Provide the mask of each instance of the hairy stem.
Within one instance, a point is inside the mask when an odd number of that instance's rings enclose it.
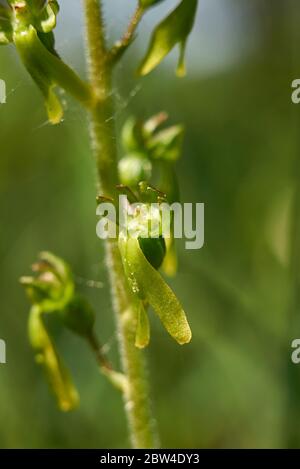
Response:
[[[134,39],[137,28],[140,22],[141,21],[146,10],[142,6],[138,5],[123,36],[114,46],[110,52],[109,55],[112,64],[116,63],[117,61],[123,54]]]
[[[136,324],[136,315],[131,298],[131,293],[128,288],[119,251],[116,240],[106,241],[106,252],[107,266],[110,279],[112,299],[115,312],[122,364],[127,383],[124,398],[125,409],[127,414],[132,444],[135,448],[147,448],[154,447],[155,443],[148,391],[143,353],[134,347],[134,340]],[[112,95],[112,86],[111,67],[107,59],[108,55],[106,49],[104,25],[101,0],[83,0],[84,4],[87,35],[87,51],[91,86],[98,99],[91,113],[91,140],[97,167],[99,189],[104,196],[116,197],[117,173],[117,162],[116,135],[113,116],[114,106]]]
[[[128,28],[125,33],[122,39],[121,38],[121,43],[125,45],[125,46],[129,44],[134,37],[134,35],[138,25],[142,18],[144,14],[145,10],[142,6],[138,6],[135,11],[129,24]]]

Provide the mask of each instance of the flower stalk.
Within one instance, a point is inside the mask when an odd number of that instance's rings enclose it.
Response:
[[[148,448],[155,447],[157,442],[154,435],[153,420],[150,407],[148,386],[146,378],[145,363],[143,352],[135,347],[136,317],[132,295],[128,287],[117,242],[109,239],[106,243],[106,257],[107,267],[110,278],[112,300],[115,312],[120,351],[124,373],[127,379],[127,387],[124,393],[124,404],[128,419],[132,445],[136,448]],[[113,197],[115,193],[118,181],[117,174],[117,162],[116,135],[113,117],[114,107],[112,92],[112,68],[109,62],[105,39],[105,32],[101,1],[95,0],[83,0],[86,21],[87,51],[90,81],[94,94],[99,97],[99,102],[91,112],[91,141],[97,167],[99,189],[106,195]]]

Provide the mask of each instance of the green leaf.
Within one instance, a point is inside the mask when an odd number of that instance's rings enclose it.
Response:
[[[135,344],[136,347],[141,349],[147,347],[150,341],[150,326],[148,316],[143,302],[139,300],[137,304],[137,311],[138,315],[137,322],[137,326]]]
[[[121,235],[119,239],[119,245],[128,281],[133,292],[142,300],[147,302],[151,305],[166,329],[173,338],[181,345],[190,342],[192,335],[185,313],[178,299],[159,273],[150,264],[145,257],[140,247],[138,239],[134,238],[126,238]]]
[[[142,75],[146,75],[159,65],[169,52],[178,44],[180,45],[180,56],[177,70],[177,74],[182,77],[185,73],[184,55],[187,39],[192,29],[194,23],[197,7],[198,0],[182,0],[175,10],[172,11],[155,29],[151,39],[149,49],[138,72]]]
[[[61,360],[49,335],[45,327],[42,317],[42,312],[38,306],[33,306],[30,312],[28,327],[30,342],[36,353],[36,360],[44,369],[51,388],[56,397],[59,408],[65,412],[70,411],[77,407],[79,403],[79,397],[76,389],[74,386],[69,373]]]
[[[82,81],[61,59],[49,51],[44,45],[39,38],[37,32],[33,26],[14,32],[13,37],[17,50],[24,65],[43,94],[50,122],[56,124],[60,122],[63,116],[63,110],[60,102],[53,90],[54,86],[59,86],[81,102],[87,104],[91,102],[92,98],[89,86]]]

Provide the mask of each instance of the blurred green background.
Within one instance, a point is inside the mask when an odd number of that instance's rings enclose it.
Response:
[[[140,30],[139,39],[118,70],[115,85],[117,126],[133,113],[143,118],[162,110],[168,111],[173,123],[184,122],[187,129],[184,156],[178,165],[183,202],[205,202],[205,247],[199,251],[187,251],[180,245],[180,268],[177,278],[171,282],[187,312],[193,329],[193,343],[182,348],[175,345],[153,316],[151,345],[147,351],[154,407],[163,446],[176,448],[229,447],[300,447],[300,367],[291,363],[291,340],[300,337],[299,263],[300,165],[300,107],[291,103],[291,81],[300,77],[300,55],[299,44],[300,4],[292,0],[202,0],[188,54],[189,75],[180,81],[173,75],[174,57],[147,78],[137,81],[134,71],[144,52],[151,28],[174,1],[168,0],[149,14]],[[26,327],[29,305],[17,279],[26,272],[40,250],[50,250],[65,258],[73,267],[80,288],[96,307],[98,332],[116,362],[118,358],[114,324],[103,260],[102,243],[96,238],[95,193],[95,169],[89,146],[86,118],[83,111],[69,98],[64,123],[55,127],[48,126],[41,97],[19,62],[12,46],[0,49],[0,76],[7,84],[7,105],[0,105],[0,337],[7,342],[7,365],[0,365],[0,448],[44,448],[128,447],[128,440],[121,398],[99,374],[90,353],[81,341],[67,332],[57,333],[56,342],[72,372],[81,396],[81,408],[70,414],[59,414],[40,369],[35,365],[27,338]],[[56,46],[67,61],[84,75],[81,1],[61,0],[61,11]],[[110,43],[123,30],[135,2],[131,0],[106,0]],[[87,280],[102,281],[104,286],[89,287]]]

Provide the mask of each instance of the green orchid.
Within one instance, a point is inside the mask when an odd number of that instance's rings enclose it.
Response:
[[[146,75],[159,65],[162,61],[177,44],[180,46],[180,55],[177,70],[177,76],[185,76],[185,64],[184,62],[185,50],[188,37],[193,27],[197,9],[198,0],[181,0],[181,3],[157,26],[152,35],[149,47],[145,57],[139,69],[139,73],[142,75]]]
[[[28,326],[29,340],[35,352],[37,363],[43,366],[50,385],[56,397],[60,410],[67,411],[74,409],[79,404],[79,396],[72,382],[70,375],[59,356],[46,325],[45,317],[50,314],[56,316],[64,327],[89,340],[92,336],[95,319],[94,312],[84,298],[76,292],[71,269],[63,260],[49,252],[42,252],[38,260],[32,267],[35,276],[21,277],[20,282],[25,288],[27,294],[32,304],[29,315]]]
[[[143,252],[138,239],[133,237],[124,237],[121,235],[119,239],[119,246],[126,275],[133,294],[139,299],[138,306],[138,320],[136,344],[139,346],[144,346],[148,344],[149,334],[149,323],[145,316],[146,315],[145,306],[150,305],[159,317],[162,323],[170,335],[181,345],[190,342],[192,335],[185,313],[179,301],[174,293],[162,277],[146,258]]]
[[[185,313],[178,299],[158,271],[164,260],[166,253],[164,233],[167,227],[161,225],[161,216],[159,208],[149,211],[146,204],[137,204],[128,222],[128,226],[120,230],[119,237],[119,247],[126,276],[133,295],[137,319],[136,346],[142,348],[148,345],[150,338],[149,322],[146,309],[151,306],[170,335],[181,345],[190,342],[192,334]],[[149,212],[151,217],[151,230],[149,233]]]
[[[56,86],[64,90],[84,105],[88,107],[92,105],[93,97],[89,86],[82,81],[71,68],[64,63],[56,52],[53,31],[56,25],[56,20],[59,8],[56,0],[13,0],[7,1],[1,0],[0,7],[0,44],[14,43],[20,58],[23,64],[40,90],[44,98],[49,120],[53,125],[61,122],[63,115],[63,107],[54,90]]]
[[[163,193],[169,203],[178,202],[180,198],[178,181],[174,167],[175,163],[181,156],[185,130],[182,125],[175,125],[161,129],[162,124],[164,124],[168,118],[166,114],[162,112],[143,122],[131,117],[125,122],[122,132],[122,143],[126,154],[119,160],[119,177],[122,184],[129,187],[134,191],[140,189],[139,182],[144,181],[151,183]],[[171,237],[166,240],[166,254],[163,263],[163,270],[167,275],[171,277],[175,275],[177,271],[177,259],[173,229],[171,229]]]
[[[53,89],[57,86],[63,89],[85,105],[89,105],[92,100],[90,89],[59,57],[45,46],[45,37],[42,41],[35,28],[31,25],[27,27],[19,29],[13,33],[13,39],[20,57],[24,65],[44,96],[46,108],[48,113],[49,121],[54,124],[58,123],[62,120],[63,114],[63,109],[60,101]]]
[[[13,29],[16,29],[21,22],[23,26],[33,25],[40,32],[48,33],[54,29],[56,25],[56,18],[59,11],[59,6],[57,0],[7,0],[7,2],[11,8],[11,14]]]
[[[41,252],[37,262],[32,267],[35,276],[22,277],[20,280],[26,291],[29,298],[34,305],[38,305],[43,314],[52,313],[56,314],[62,322],[64,326],[81,336],[89,336],[93,329],[95,318],[94,313],[85,299],[78,294],[75,288],[74,279],[70,267],[60,258],[49,252]]]
[[[150,182],[155,171],[165,167],[171,168],[181,155],[185,129],[182,125],[174,125],[166,128],[160,129],[162,124],[167,120],[168,116],[164,113],[160,113],[143,122],[131,117],[125,122],[122,132],[122,144],[126,154],[120,159],[119,166],[119,175],[121,183],[135,189],[140,181],[145,180]],[[161,191],[166,193],[169,201],[172,202],[175,196],[169,197],[168,191],[164,191],[159,181],[156,185]],[[172,177],[172,181],[169,182],[169,186],[174,182]]]

